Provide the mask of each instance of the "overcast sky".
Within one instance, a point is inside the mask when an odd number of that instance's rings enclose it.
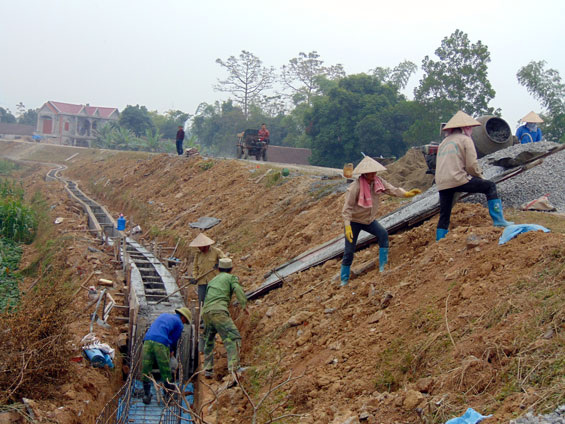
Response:
[[[468,34],[472,43],[481,40],[490,50],[489,79],[497,95],[489,105],[502,108],[503,117],[514,128],[518,120],[531,110],[541,111],[540,106],[516,80],[516,71],[533,60],[544,60],[565,79],[565,0],[475,0],[466,2],[449,0],[287,0],[281,1],[259,0],[0,0],[0,105],[16,113],[16,103],[23,102],[27,108],[37,108],[49,100],[119,108],[139,104],[162,113],[170,109],[178,109],[193,114],[200,103],[226,99],[228,94],[213,91],[214,82],[227,75],[214,60],[239,54],[243,50],[251,51],[267,65],[278,69],[299,53],[317,50],[326,65],[341,63],[348,74],[367,72],[376,66],[393,67],[404,60],[410,60],[419,66],[426,55],[433,57],[443,38],[459,29]],[[405,93],[409,99],[423,74],[419,71],[410,81]]]

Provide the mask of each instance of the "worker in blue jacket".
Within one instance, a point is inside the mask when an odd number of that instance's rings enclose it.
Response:
[[[541,130],[537,125],[544,122],[536,113],[532,111],[522,118],[521,121],[525,123],[517,129],[516,136],[521,144],[524,144],[532,142],[538,142],[542,140],[542,134]]]
[[[192,318],[190,310],[184,306],[175,310],[175,314],[165,313],[161,314],[153,323],[148,330],[145,336],[142,351],[142,378],[144,391],[143,404],[150,404],[151,400],[151,382],[149,378],[152,372],[155,362],[159,369],[164,386],[168,389],[174,388],[171,383],[172,377],[170,365],[170,359],[176,351],[177,343],[181,336],[185,324],[190,323]]]

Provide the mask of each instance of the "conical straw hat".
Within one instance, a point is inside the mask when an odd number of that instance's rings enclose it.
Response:
[[[462,111],[458,111],[446,124],[443,128],[443,130],[466,127],[480,126],[481,123]]]
[[[189,247],[200,247],[209,246],[215,243],[215,241],[206,236],[204,233],[200,233],[189,245]]]
[[[527,123],[541,123],[545,122],[534,112],[532,111],[529,113],[520,120]]]
[[[362,160],[353,171],[354,176],[360,176],[361,174],[368,173],[384,171],[387,169],[385,167],[375,160],[368,156],[365,156]]]

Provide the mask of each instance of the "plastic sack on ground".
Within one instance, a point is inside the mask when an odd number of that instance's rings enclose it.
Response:
[[[549,212],[556,211],[556,208],[550,203],[548,198],[548,194],[541,197],[530,202],[525,203],[521,205],[520,210],[536,211],[542,211]]]
[[[484,416],[479,413],[472,408],[468,408],[464,415],[460,417],[454,418],[446,422],[446,424],[476,424],[487,418],[491,417],[493,415]]]
[[[531,231],[537,231],[550,232],[550,230],[540,225],[534,224],[517,224],[511,225],[506,227],[503,232],[499,239],[499,245],[503,244],[515,237],[519,234],[524,233]]]

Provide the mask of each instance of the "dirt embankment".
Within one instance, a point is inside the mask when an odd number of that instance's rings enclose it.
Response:
[[[389,270],[381,275],[375,268],[353,279],[345,289],[333,279],[340,269],[338,259],[298,274],[280,289],[251,304],[251,316],[247,319],[234,310],[234,317],[243,335],[242,364],[253,366],[243,382],[253,388],[252,397],[264,392],[269,375],[274,372],[280,382],[290,371],[301,378],[286,385],[283,393],[271,398],[286,411],[304,416],[291,422],[318,423],[343,423],[348,417],[363,416],[370,423],[401,423],[443,422],[470,407],[495,416],[486,422],[505,422],[531,407],[549,407],[565,400],[559,387],[563,373],[563,266],[565,229],[563,218],[508,211],[516,222],[543,222],[553,233],[529,233],[499,247],[500,229],[492,227],[487,211],[479,205],[462,204],[455,206],[450,234],[439,243],[435,242],[435,220],[391,238]],[[222,223],[206,232],[234,259],[234,270],[247,290],[259,285],[267,271],[295,256],[342,233],[341,207],[345,182],[294,172],[283,178],[276,169],[266,175],[267,166],[226,160],[186,159],[161,155],[146,161],[122,155],[98,161],[76,157],[65,174],[113,212],[126,214],[129,226],[140,224],[145,241],[158,240],[172,247],[180,239],[176,256],[182,260],[180,272],[190,272],[191,253],[187,245],[199,232],[188,225],[202,216],[216,216]],[[213,411],[215,422],[249,422],[250,407],[241,392],[233,388]],[[378,257],[377,245],[356,253],[354,268]],[[216,371],[220,379],[225,370],[225,352],[220,346],[217,353]],[[388,175],[389,181],[410,189],[415,180],[400,176]],[[383,201],[383,215],[403,204],[404,200],[391,198]]]

